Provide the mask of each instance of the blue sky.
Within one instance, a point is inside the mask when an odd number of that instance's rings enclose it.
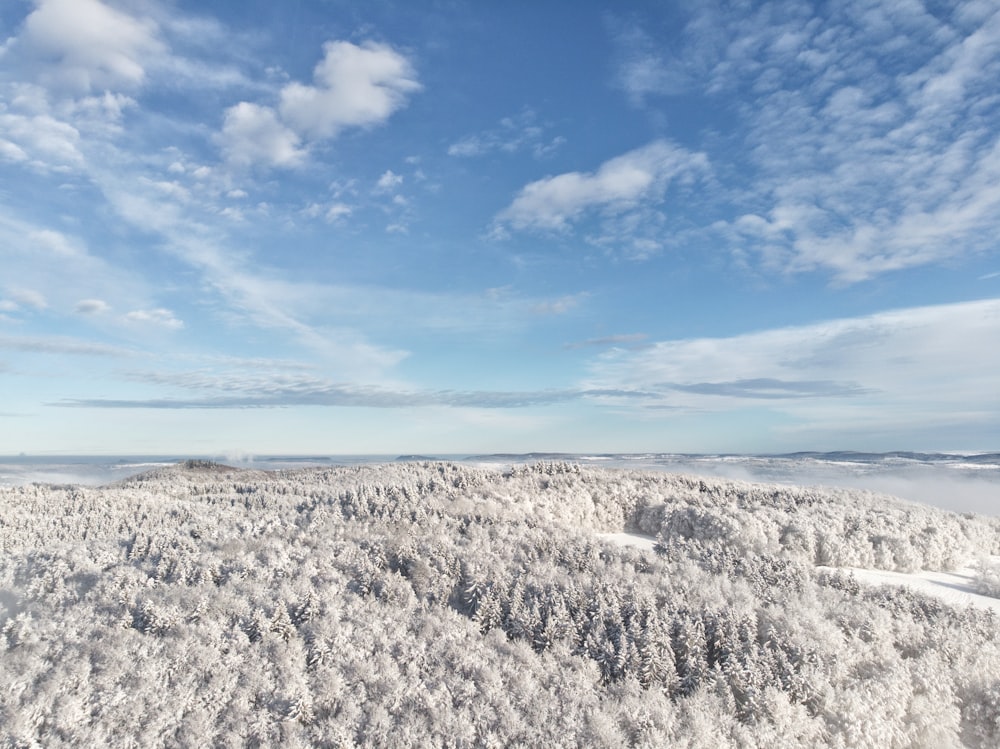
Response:
[[[1000,3],[989,1],[566,3],[106,0],[10,0],[0,10],[0,452],[253,454],[537,451],[773,452],[828,449],[1000,450]]]

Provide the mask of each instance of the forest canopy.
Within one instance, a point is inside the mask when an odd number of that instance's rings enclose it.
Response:
[[[947,512],[861,491],[754,484],[661,473],[586,468],[560,461],[490,469],[434,462],[264,472],[191,461],[97,488],[38,484],[0,489],[0,736],[8,746],[130,745],[141,746],[775,746],[986,747],[1000,744],[1000,629],[994,612],[950,605],[900,587],[869,586],[830,566],[891,570],[945,570],[1000,552],[1000,519]],[[616,546],[598,535],[622,530],[656,539],[653,551]],[[984,586],[996,571],[983,564]]]

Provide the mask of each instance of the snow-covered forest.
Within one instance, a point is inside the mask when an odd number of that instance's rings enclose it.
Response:
[[[829,566],[904,571],[949,569],[1000,554],[1000,518],[960,515],[855,490],[801,488],[549,463],[491,469],[434,462],[263,472],[192,461],[98,488],[38,484],[0,489],[0,735],[5,746],[491,746],[992,747],[1000,745],[1000,624],[993,610],[954,606],[902,587],[872,586]],[[657,539],[654,550],[621,547],[599,535],[624,531]],[[1000,591],[997,568],[980,564],[982,593]]]

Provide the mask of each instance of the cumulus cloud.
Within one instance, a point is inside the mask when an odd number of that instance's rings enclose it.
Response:
[[[659,140],[604,162],[596,171],[590,173],[570,172],[537,180],[524,187],[509,206],[496,217],[498,225],[520,230],[564,230],[586,213],[594,211],[615,215],[626,213],[643,205],[660,201],[673,180],[692,180],[708,169],[705,154],[694,153],[663,140]]]
[[[370,42],[357,45],[343,40],[324,44],[324,58],[314,69],[314,86],[293,82],[281,88],[279,108],[243,101],[226,111],[224,124],[217,140],[227,160],[238,165],[262,164],[267,166],[292,167],[302,163],[308,143],[333,138],[346,127],[368,127],[380,124],[405,105],[409,95],[421,89],[412,66],[407,58],[387,45]]]
[[[257,164],[282,167],[293,167],[302,163],[307,153],[301,146],[301,138],[292,130],[280,122],[275,112],[268,107],[246,102],[242,102],[226,110],[222,131],[218,138],[225,158],[231,163],[241,166]]]
[[[158,27],[152,19],[136,17],[97,0],[36,0],[36,9],[27,17],[16,44],[22,47],[22,53],[39,65],[41,79],[44,83],[84,93],[106,89],[134,88],[142,84],[145,78],[145,61],[164,52],[164,47],[157,37]]]
[[[324,44],[324,58],[314,69],[314,86],[292,82],[281,91],[280,111],[283,120],[304,136],[313,139],[334,137],[344,127],[377,125],[406,104],[407,96],[422,89],[409,60],[390,46],[368,41],[359,46],[345,41],[335,41]]]
[[[404,180],[403,176],[395,173],[391,170],[386,170],[377,181],[375,190],[380,193],[389,192],[402,185]]]

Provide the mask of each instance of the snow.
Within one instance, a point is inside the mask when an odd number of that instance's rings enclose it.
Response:
[[[819,566],[818,570],[835,570],[853,574],[858,581],[871,585],[900,585],[922,593],[936,597],[952,605],[963,606],[967,605],[990,609],[1000,615],[1000,598],[995,598],[977,593],[975,585],[975,567],[968,566],[952,571],[930,571],[924,570],[908,573],[850,567],[843,568],[825,567]],[[616,533],[599,533],[597,537],[620,546],[627,546],[652,551],[656,542],[655,538],[634,533],[620,532]],[[1000,563],[1000,556],[994,556],[989,558],[991,563]]]
[[[969,566],[953,571],[930,571],[924,570],[908,573],[858,568],[840,568],[820,567],[816,569],[826,569],[852,573],[858,581],[872,585],[900,585],[940,599],[950,604],[961,606],[970,605],[980,608],[988,608],[1000,614],[1000,599],[977,593],[975,585],[975,568]],[[1000,561],[1000,556],[990,557],[992,562]]]
[[[655,538],[638,534],[623,532],[618,533],[597,533],[598,537],[619,546],[635,547],[644,550],[652,551],[656,542]]]

